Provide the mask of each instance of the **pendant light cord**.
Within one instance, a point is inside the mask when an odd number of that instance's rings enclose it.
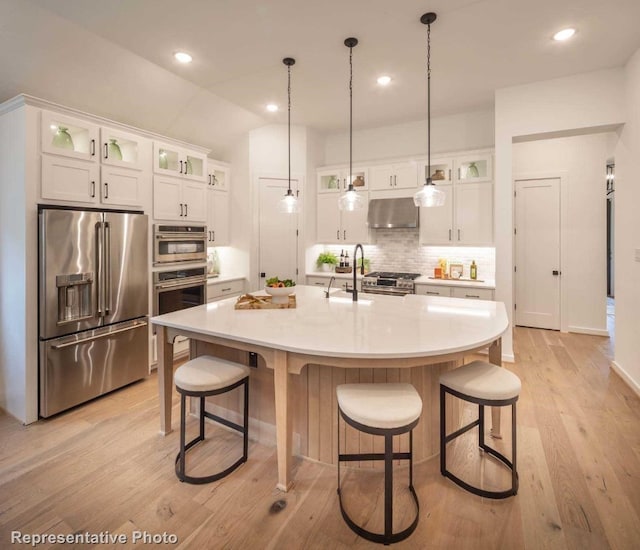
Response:
[[[427,135],[428,167],[428,171],[426,180],[426,184],[432,184],[430,159],[431,129],[431,94],[430,90],[431,72],[431,66],[430,61],[431,49],[430,40],[431,28],[429,23],[427,26]]]
[[[288,194],[291,194],[291,65],[287,65],[288,73]]]
[[[349,143],[349,184],[348,188],[350,191],[353,187],[352,186],[352,118],[353,88],[352,84],[353,76],[353,68],[352,59],[353,47],[350,47],[350,53],[349,57],[350,71],[349,92],[350,100],[350,120]]]

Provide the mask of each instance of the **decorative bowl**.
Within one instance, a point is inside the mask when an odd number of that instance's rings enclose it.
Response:
[[[289,301],[289,296],[295,292],[295,286],[291,287],[273,287],[265,286],[265,292],[272,296],[272,303],[277,304],[287,304]]]

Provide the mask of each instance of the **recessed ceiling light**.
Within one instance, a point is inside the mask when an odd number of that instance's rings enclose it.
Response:
[[[567,28],[559,31],[553,35],[553,39],[557,41],[564,41],[569,39],[575,34],[576,30],[572,28]]]
[[[272,112],[277,112],[279,109],[278,105],[274,104],[268,104],[266,107],[267,111]]]
[[[386,76],[382,76],[378,77],[377,82],[379,85],[384,86],[388,85],[391,81],[391,78],[392,77],[384,75]]]
[[[186,64],[186,63],[190,63],[192,60],[192,56],[189,54],[185,52],[176,52],[175,54],[174,52],[174,57],[178,62]]]

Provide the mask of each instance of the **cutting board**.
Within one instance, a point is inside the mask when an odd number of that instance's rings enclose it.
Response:
[[[273,309],[283,309],[296,308],[296,299],[295,295],[288,296],[289,300],[288,303],[282,304],[274,304],[272,301],[272,296],[257,296],[249,294],[243,294],[238,299],[233,308],[238,310]]]

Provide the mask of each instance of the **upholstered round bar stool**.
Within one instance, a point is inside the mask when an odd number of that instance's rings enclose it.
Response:
[[[351,529],[360,536],[368,540],[386,545],[406,539],[417,527],[419,516],[419,501],[413,486],[413,429],[418,423],[422,410],[422,401],[414,387],[409,384],[347,384],[337,386],[338,411],[347,424],[362,432],[375,435],[384,436],[385,453],[361,453],[341,454],[340,449],[340,437],[338,421],[338,492],[341,512],[344,520]],[[340,464],[345,461],[384,460],[384,533],[373,533],[356,524],[347,513],[343,504],[341,487]],[[399,532],[393,533],[393,460],[409,460],[409,490],[416,505],[416,515],[410,526]],[[393,452],[393,437],[409,432],[409,452]]]
[[[483,361],[476,361],[444,373],[440,377],[440,454],[441,474],[466,490],[480,496],[495,499],[503,499],[517,494],[518,487],[516,431],[516,405],[521,388],[521,381],[515,374],[505,369]],[[477,425],[479,430],[479,448],[501,461],[511,472],[511,487],[503,491],[490,491],[473,486],[459,478],[447,469],[447,443],[463,434]],[[512,443],[511,460],[485,443],[484,420],[484,406],[498,407],[511,405]],[[465,401],[478,404],[479,409],[478,419],[446,436],[446,412],[445,401],[447,393]]]
[[[204,355],[191,360],[180,366],[174,373],[176,388],[181,397],[180,440],[180,451],[176,457],[175,466],[176,475],[182,481],[194,484],[202,484],[212,482],[224,477],[236,469],[247,460],[248,446],[248,426],[249,368],[236,363]],[[199,442],[205,440],[205,417],[238,431],[243,434],[243,454],[237,461],[222,471],[207,476],[197,477],[186,474],[186,452]],[[240,386],[244,386],[244,401],[243,426],[205,411],[205,397],[226,393]],[[186,397],[199,398],[199,435],[185,445],[186,431]]]

